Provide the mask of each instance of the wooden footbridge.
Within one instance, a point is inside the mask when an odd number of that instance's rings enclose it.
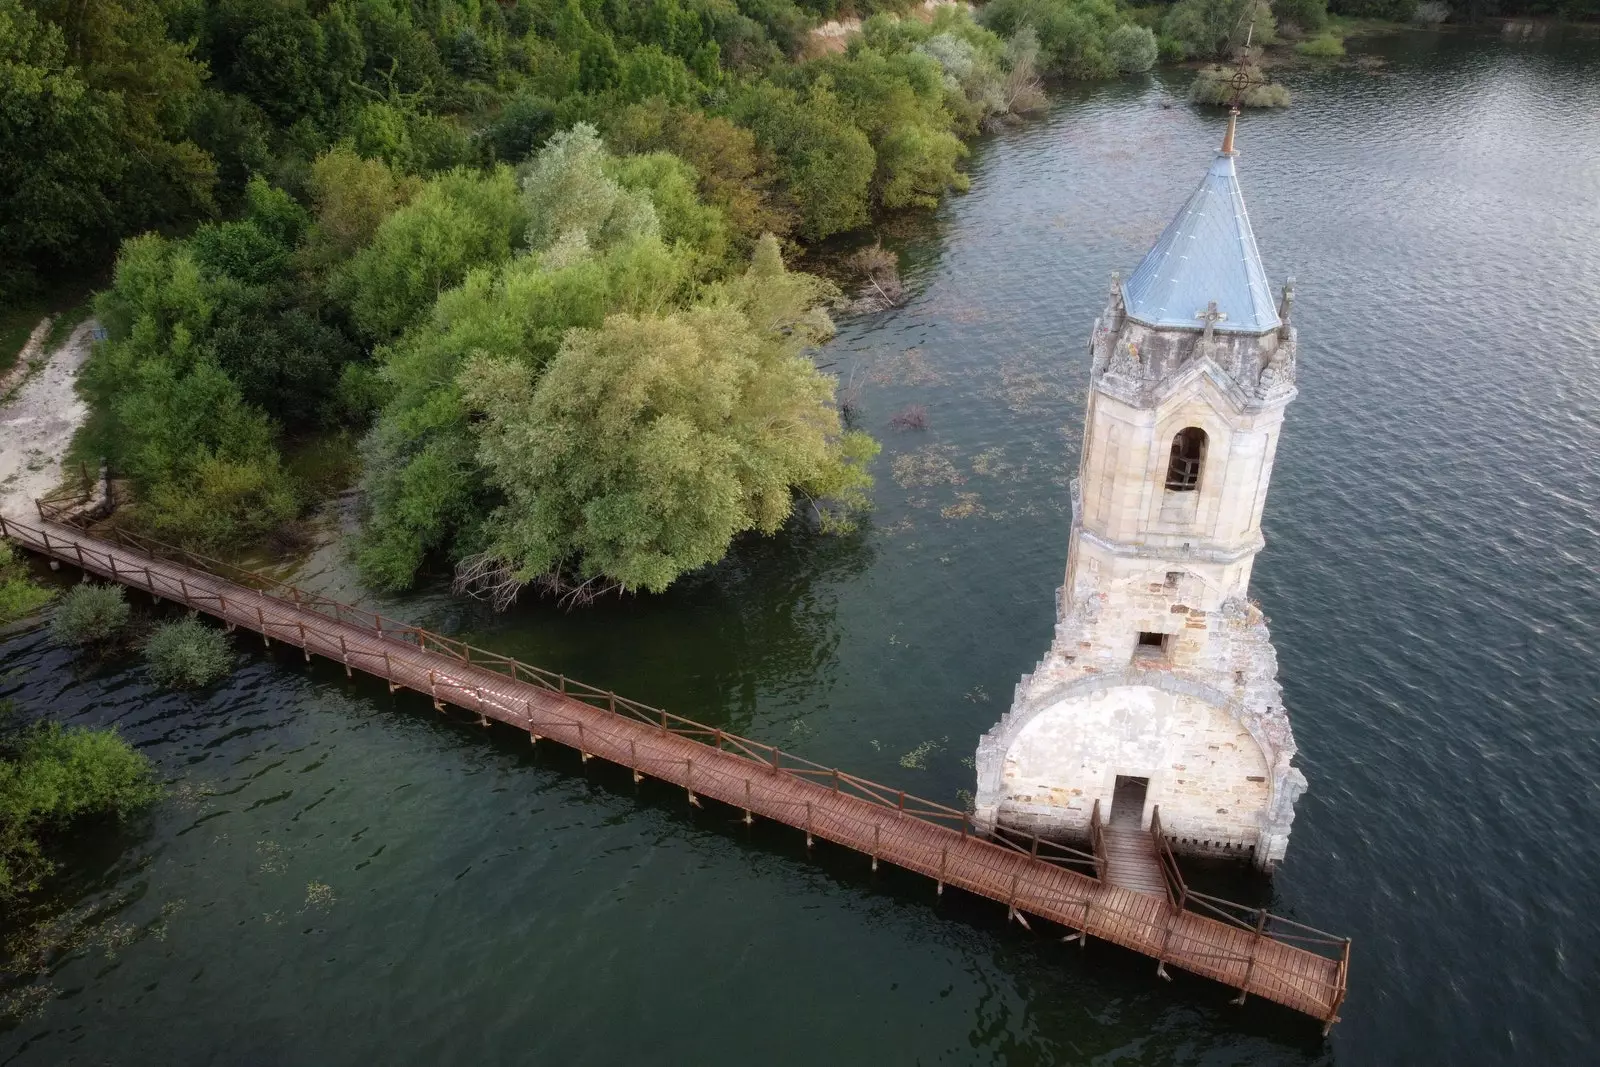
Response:
[[[585,761],[595,756],[684,789],[691,805],[709,797],[753,817],[770,819],[843,847],[934,879],[940,894],[949,885],[999,902],[1025,927],[1031,917],[1060,924],[1081,945],[1093,936],[1154,958],[1161,978],[1174,966],[1240,990],[1237,1002],[1252,994],[1313,1016],[1331,1029],[1345,997],[1350,941],[1289,920],[1187,889],[1157,817],[1143,837],[1114,827],[1111,854],[1097,805],[1092,822],[1093,853],[1003,832],[980,837],[965,811],[937,804],[529,665],[115,528],[96,530],[49,500],[40,502],[38,524],[0,518],[0,534],[25,548],[107,578],[261,634],[266,645],[276,641],[386,680],[392,691],[403,687],[429,696],[438,710],[450,705],[578,751]],[[1128,851],[1142,844],[1148,854],[1142,863]],[[1150,885],[1150,868],[1161,871],[1158,885]]]

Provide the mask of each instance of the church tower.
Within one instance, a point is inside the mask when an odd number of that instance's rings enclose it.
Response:
[[[1264,544],[1260,525],[1285,409],[1295,396],[1296,332],[1290,321],[1292,282],[1275,305],[1237,181],[1231,115],[1225,143],[1196,190],[1125,284],[1116,277],[1089,342],[1090,383],[1079,477],[1071,484],[1072,514],[1065,581],[1058,592],[1055,636],[1047,656],[1018,685],[1011,710],[980,740],[975,821],[1055,838],[1086,838],[1096,800],[1105,819],[1147,828],[1157,805],[1163,830],[1178,852],[1238,856],[1268,870],[1284,858],[1296,802],[1307,782],[1291,762],[1296,752],[1265,617],[1247,595],[1253,560]]]

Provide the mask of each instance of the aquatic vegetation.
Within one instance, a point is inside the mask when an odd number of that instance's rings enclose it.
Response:
[[[208,685],[227,675],[232,667],[232,655],[226,638],[222,632],[204,623],[193,613],[184,619],[161,625],[146,642],[144,651],[151,675],[158,684],[174,688],[196,688]]]
[[[61,601],[52,619],[52,632],[57,639],[72,645],[85,646],[108,643],[120,635],[129,622],[131,613],[123,587],[85,583],[72,588]]]
[[[957,502],[941,509],[941,516],[948,519],[961,519],[985,515],[985,509],[979,502],[978,494],[967,492],[957,493]]]
[[[912,452],[895,455],[890,464],[895,482],[902,488],[930,487],[941,485],[958,485],[965,482],[965,478],[950,459],[955,453],[954,447],[949,445],[926,445]]]
[[[949,739],[946,735],[938,740],[931,740],[923,741],[914,748],[900,757],[898,762],[900,766],[909,769],[923,770],[927,768],[927,761],[929,757],[943,750]]]

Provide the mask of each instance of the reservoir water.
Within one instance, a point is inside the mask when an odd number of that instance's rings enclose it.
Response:
[[[1285,72],[1295,105],[1241,120],[1239,171],[1269,274],[1296,277],[1301,395],[1288,411],[1253,589],[1270,618],[1309,787],[1285,864],[1269,885],[1234,879],[1285,914],[1354,937],[1350,1000],[1327,1042],[1312,1022],[1188,976],[1161,983],[1148,960],[1097,943],[1084,950],[1004,922],[1004,910],[823,846],[808,856],[799,833],[687,807],[681,793],[493,729],[238,636],[239,670],[221,689],[194,696],[152,692],[136,659],[74,660],[35,628],[0,641],[0,693],[31,713],[118,727],[158,763],[172,796],[144,820],[88,838],[50,901],[56,924],[11,941],[0,1063],[545,1064],[1582,1063],[1600,1040],[1600,851],[1593,843],[1600,745],[1600,40],[1568,32],[1533,41],[1423,32],[1365,43],[1362,63]],[[899,309],[846,321],[823,357],[858,386],[857,422],[882,439],[875,512],[857,535],[756,540],[669,594],[568,613],[534,602],[497,617],[434,589],[379,604],[392,614],[948,803],[972,785],[971,750],[1048,645],[1066,549],[1067,484],[1077,465],[1088,333],[1113,269],[1130,270],[1203,173],[1221,136],[1222,116],[1183,104],[1184,73],[1060,93],[1047,117],[977,144],[971,193],[884,235],[905,252],[911,298]],[[337,596],[360,597],[335,547],[302,565],[296,579]],[[911,403],[927,407],[926,431],[894,431],[889,419]]]

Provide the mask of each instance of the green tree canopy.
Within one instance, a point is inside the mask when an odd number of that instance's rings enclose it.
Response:
[[[537,381],[527,366],[510,360],[477,356],[461,376],[465,399],[485,417],[476,425],[480,460],[506,501],[489,517],[486,554],[522,581],[571,569],[580,578],[602,577],[629,589],[662,590],[681,574],[720,559],[737,533],[752,530],[773,534],[792,513],[795,491],[861,503],[868,478],[862,467],[876,447],[842,432],[832,401],[832,384],[801,353],[831,328],[816,306],[826,289],[817,279],[785,271],[773,239],[760,244],[750,270],[691,309],[660,315],[613,314],[599,329],[572,330],[551,365]]]

